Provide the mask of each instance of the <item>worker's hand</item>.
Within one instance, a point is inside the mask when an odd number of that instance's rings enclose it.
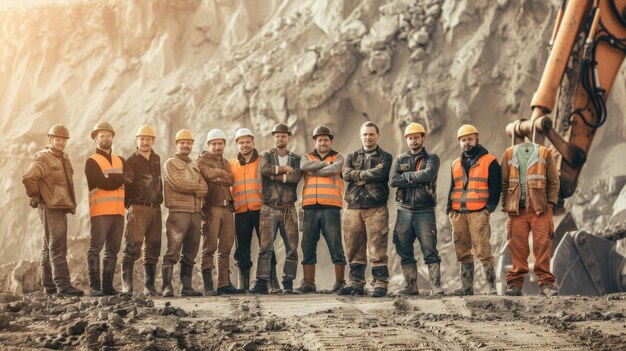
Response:
[[[281,169],[283,173],[293,173],[294,171],[294,169],[290,166],[281,166]]]
[[[379,169],[383,168],[383,164],[381,163],[380,163],[376,165],[375,168],[375,169]]]

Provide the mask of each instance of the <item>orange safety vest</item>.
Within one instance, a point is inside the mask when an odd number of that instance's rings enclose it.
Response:
[[[305,172],[304,177],[304,181],[302,201],[302,207],[313,205],[326,205],[339,207],[343,207],[343,181],[339,174],[333,176],[327,177],[312,176]],[[310,161],[322,161],[311,153],[310,153],[306,155]],[[339,154],[327,157],[325,160],[329,162],[334,162]]]
[[[122,186],[115,190],[106,190],[95,188],[89,192],[90,217],[105,215],[125,215],[124,198],[125,200],[125,188],[123,184]],[[113,173],[123,173],[123,165],[121,159],[116,155],[111,154],[112,164],[103,155],[97,154],[93,154],[90,158],[96,161],[102,171],[105,175]]]
[[[255,210],[260,210],[262,206],[262,181],[260,165],[260,156],[254,161],[246,164],[242,166],[237,158],[230,160],[231,169],[233,174],[234,182],[231,191],[234,203],[235,213],[240,213]]]
[[[488,185],[489,167],[492,161],[496,160],[495,156],[487,154],[482,156],[477,160],[477,164],[473,165],[469,170],[469,176],[465,174],[460,157],[453,162],[452,169],[452,173],[454,184],[451,196],[452,204],[452,209],[457,211],[462,210],[474,211],[483,209],[487,204],[489,197],[489,189]]]
[[[532,157],[528,161],[526,173],[526,182],[535,188],[545,188],[547,180],[546,173],[547,175],[547,161],[551,150],[543,146],[538,146],[537,158]],[[519,163],[515,163],[513,159],[517,152],[519,145],[515,145],[514,147],[510,148],[505,151],[505,158],[510,166],[509,179],[509,188],[512,189],[519,183]]]

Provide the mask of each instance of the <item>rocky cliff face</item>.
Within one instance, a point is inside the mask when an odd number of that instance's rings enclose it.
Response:
[[[257,133],[257,149],[270,147],[269,129],[277,122],[287,122],[295,131],[294,151],[301,153],[312,148],[309,133],[316,124],[328,124],[337,134],[335,149],[345,152],[358,148],[358,126],[366,120],[373,120],[382,128],[381,146],[395,155],[405,149],[401,131],[410,120],[423,123],[429,131],[425,147],[441,156],[439,203],[444,204],[449,178],[449,165],[459,152],[454,135],[460,123],[471,122],[481,131],[481,142],[498,157],[510,142],[503,131],[508,122],[529,115],[529,101],[539,81],[547,54],[546,47],[559,1],[417,0],[303,0],[299,1],[205,0],[148,1],[96,0],[8,8],[0,11],[0,126],[5,134],[0,143],[0,182],[4,195],[0,200],[2,219],[0,226],[0,263],[37,256],[41,239],[36,214],[29,208],[20,180],[34,152],[45,145],[47,128],[57,122],[70,127],[71,137],[68,150],[76,170],[74,180],[80,205],[77,214],[70,219],[70,236],[84,237],[89,235],[86,182],[83,173],[84,161],[95,149],[88,132],[98,120],[108,120],[117,130],[113,149],[124,156],[134,151],[134,132],[142,123],[150,123],[158,129],[156,151],[164,157],[174,152],[173,136],[179,128],[190,128],[196,136],[194,155],[198,153],[208,130],[219,126],[231,137],[238,127],[247,126]],[[602,168],[605,157],[624,136],[625,80],[617,79],[609,109],[611,119],[599,133],[581,184],[593,181],[593,173]],[[450,236],[445,216],[439,216],[441,251],[451,253]],[[610,173],[625,172],[624,165],[611,164]],[[235,145],[230,143],[226,154],[235,155]],[[496,225],[505,219],[496,215]],[[498,234],[493,243],[503,240]]]

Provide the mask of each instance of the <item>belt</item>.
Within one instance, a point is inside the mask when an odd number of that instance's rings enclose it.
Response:
[[[286,209],[291,207],[295,205],[292,203],[287,203],[279,204],[273,203],[275,204],[267,203],[265,204],[269,206],[270,207],[276,209]]]
[[[136,205],[148,207],[153,208],[160,208],[161,204],[149,202],[143,201],[131,201],[130,204],[132,205]]]

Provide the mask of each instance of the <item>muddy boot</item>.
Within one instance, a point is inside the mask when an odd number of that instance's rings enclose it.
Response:
[[[268,281],[264,279],[257,279],[254,284],[252,288],[249,291],[250,293],[255,294],[268,294]]]
[[[459,296],[474,295],[473,283],[474,281],[474,263],[461,264],[461,288],[457,289],[452,292],[452,295]]]
[[[440,263],[433,263],[428,265],[429,275],[431,282],[432,287],[431,292],[431,296],[436,295],[444,295],[444,289],[443,291],[441,280]]]
[[[418,276],[416,263],[412,263],[410,264],[406,264],[400,265],[405,279],[405,284],[404,288],[398,291],[398,294],[405,295],[419,295],[419,291],[417,285],[417,278]]]
[[[118,295],[120,292],[113,287],[113,283],[116,265],[116,260],[109,259],[104,261],[103,265],[102,280],[102,292],[106,295]]]
[[[294,289],[295,292],[300,293],[312,293],[316,292],[315,277],[315,264],[308,264],[303,266],[303,271],[304,277],[301,284],[298,288]]]
[[[134,264],[131,262],[122,262],[121,270],[122,280],[122,293],[133,295],[133,276]]]
[[[483,265],[484,273],[486,278],[488,290],[487,294],[490,295],[497,295],[496,282],[496,275],[493,263],[484,263]]]
[[[217,295],[225,295],[238,294],[242,294],[246,292],[244,290],[235,288],[233,284],[229,283],[228,285],[221,287],[217,289]]]
[[[59,291],[60,294],[70,296],[83,296],[84,294],[85,293],[81,290],[74,287],[71,285],[64,289]]]
[[[158,293],[155,287],[156,264],[144,264],[144,287],[143,292],[145,296],[158,296]]]
[[[173,289],[172,285],[173,267],[172,265],[163,265],[162,268],[162,281],[163,279],[162,296],[165,297],[174,297]]]
[[[247,291],[249,290],[250,280],[250,268],[239,268],[239,280],[238,284],[240,289]]]
[[[270,288],[269,290],[271,294],[281,294],[282,292],[279,281],[278,280],[276,270],[276,266],[274,265],[271,270],[270,273],[270,279],[269,284],[270,282]]]
[[[378,266],[372,267],[372,275],[373,279],[372,284],[374,288],[373,291],[372,297],[383,297],[387,295],[387,287],[389,279],[389,273],[388,268],[385,264],[385,266]]]
[[[180,274],[181,285],[180,294],[182,296],[202,296],[202,293],[193,289],[192,284],[192,278],[193,266],[189,265],[190,264],[181,263]]]
[[[505,295],[508,296],[522,296],[522,290],[520,287],[516,286],[509,286],[505,292]]]
[[[99,259],[88,259],[89,283],[89,295],[97,297],[105,295],[102,291],[100,277],[100,263]]]
[[[283,280],[283,294],[293,294],[293,280]]]
[[[203,269],[202,272],[204,291],[204,296],[216,295],[215,294],[215,293],[213,285],[212,270],[210,269]]]
[[[333,286],[328,292],[331,293],[336,293],[341,289],[345,287],[346,287],[345,274],[345,265],[337,264],[335,266],[334,264],[335,278],[336,280]]]
[[[549,297],[558,296],[559,294],[558,289],[553,285],[544,285],[540,287],[541,294],[546,296]]]

